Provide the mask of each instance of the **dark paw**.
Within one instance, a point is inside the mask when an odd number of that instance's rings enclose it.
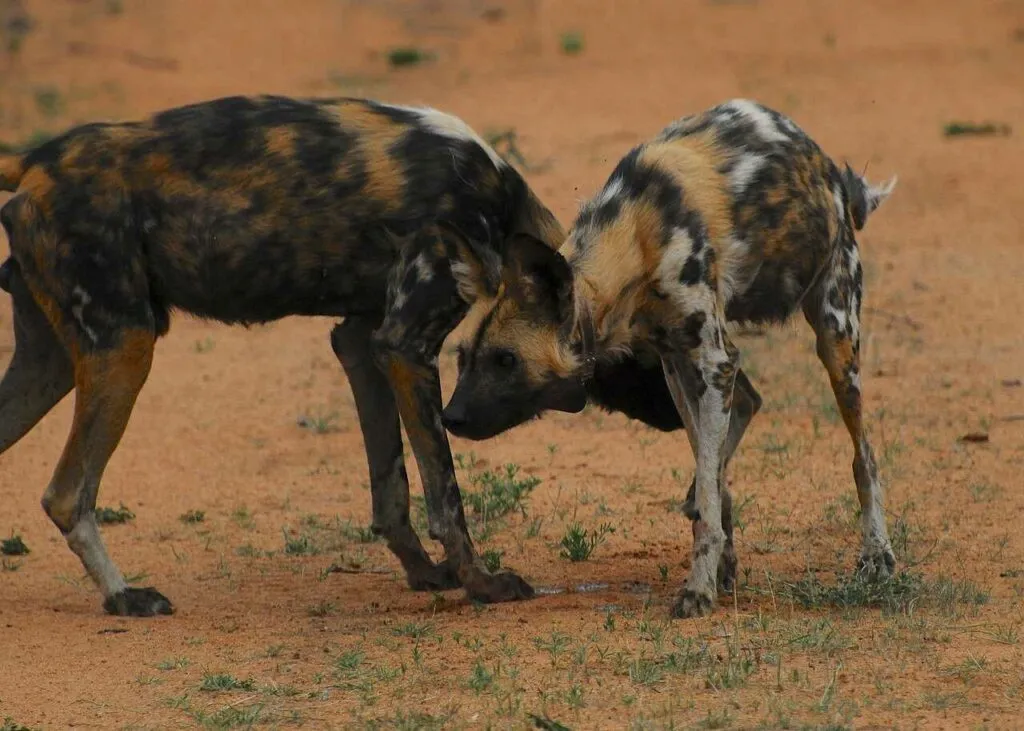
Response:
[[[708,594],[696,592],[690,589],[684,589],[677,598],[672,610],[672,615],[677,618],[693,618],[711,615],[715,605],[715,597]]]
[[[407,583],[413,591],[441,591],[455,589],[461,587],[461,583],[447,558],[437,564],[432,564],[427,568],[407,575]]]
[[[464,584],[468,598],[474,601],[484,603],[492,603],[516,601],[531,599],[535,596],[535,591],[526,581],[513,572],[504,571],[493,574],[486,573],[481,571],[474,576],[472,581]]]
[[[161,615],[171,615],[174,611],[170,601],[153,587],[139,588],[129,587],[104,600],[103,609],[109,614],[119,616],[147,617]]]
[[[858,574],[870,579],[883,580],[889,578],[895,573],[896,565],[896,559],[889,545],[884,548],[862,553],[858,561],[857,568]]]

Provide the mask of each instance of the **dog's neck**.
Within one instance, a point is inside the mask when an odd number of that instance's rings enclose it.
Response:
[[[578,363],[576,371],[580,379],[585,383],[591,379],[597,364],[600,360],[611,357],[628,346],[632,338],[629,327],[635,302],[634,291],[636,287],[632,285],[619,292],[604,296],[599,292],[595,281],[578,272],[574,284],[575,315],[570,340]]]

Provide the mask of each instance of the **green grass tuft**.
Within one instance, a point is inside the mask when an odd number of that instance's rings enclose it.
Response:
[[[134,513],[121,502],[119,508],[97,507],[95,510],[96,519],[99,524],[104,525],[124,524],[132,520],[136,517]]]
[[[29,554],[30,550],[24,542],[20,535],[12,533],[12,537],[0,541],[0,553],[6,556],[23,556]]]

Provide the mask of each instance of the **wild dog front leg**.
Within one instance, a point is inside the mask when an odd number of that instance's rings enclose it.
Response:
[[[74,417],[70,435],[51,482],[43,498],[43,506],[104,596],[104,609],[110,614],[126,616],[149,616],[172,613],[171,602],[155,589],[130,587],[108,554],[99,532],[94,512],[101,478],[110,457],[120,441],[139,392],[147,379],[152,360],[154,337],[151,331],[127,330],[120,333],[117,346],[75,357],[74,372],[76,396]]]
[[[331,334],[332,348],[344,369],[353,392],[369,468],[373,515],[372,530],[385,538],[389,548],[402,564],[410,588],[419,591],[433,591],[457,588],[460,584],[448,560],[436,565],[432,562],[410,522],[409,487],[404,457],[398,408],[388,380],[373,358],[370,340],[375,324],[363,318],[347,318]]]
[[[734,528],[732,516],[732,498],[725,476],[730,462],[750,423],[762,405],[762,399],[742,369],[737,369],[736,378],[728,431],[723,453],[723,481],[721,486],[722,508],[722,526],[726,536],[726,542],[718,571],[719,589],[730,593],[734,587],[738,562],[734,541]],[[697,522],[700,517],[695,505],[696,479],[694,475],[682,508],[683,513],[692,521],[696,539]],[[688,394],[697,393],[699,373],[690,368],[686,390]],[[696,457],[695,440],[691,435],[690,442]],[[695,399],[690,407],[696,412],[697,408]]]
[[[415,243],[418,247],[403,255],[404,262],[395,270],[388,293],[389,306],[384,321],[372,338],[375,355],[391,386],[424,483],[430,535],[444,546],[448,561],[470,599],[486,603],[520,600],[534,596],[532,586],[510,570],[491,575],[478,556],[469,535],[447,435],[441,417],[443,403],[437,360],[443,341],[465,314],[466,306],[460,297],[449,264],[454,246],[439,245],[445,234],[435,231],[423,233]]]
[[[685,374],[693,365],[686,356],[674,354],[664,358],[666,374],[674,400],[684,420],[696,423],[696,476],[695,505],[700,518],[694,524],[694,552],[691,573],[673,608],[673,615],[680,617],[702,616],[711,613],[716,600],[718,570],[726,540],[722,524],[721,486],[724,448],[728,431],[738,353],[729,341],[716,319],[708,317],[700,330],[701,342],[696,352],[701,380],[688,389]],[[688,392],[694,393],[698,406],[694,415]]]

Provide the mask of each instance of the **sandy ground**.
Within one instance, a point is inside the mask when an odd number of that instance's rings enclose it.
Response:
[[[690,528],[676,511],[694,466],[686,441],[607,415],[553,416],[485,443],[453,442],[465,491],[480,492],[479,476],[511,463],[540,482],[516,513],[474,528],[479,544],[549,593],[521,604],[474,608],[457,591],[435,596],[408,591],[388,551],[365,535],[370,507],[365,461],[351,394],[327,343],[330,321],[290,320],[246,331],[178,318],[165,340],[100,495],[100,505],[129,507],[135,519],[104,529],[111,551],[126,573],[172,597],[178,614],[154,620],[108,618],[80,566],[38,505],[70,425],[70,397],[0,460],[0,535],[20,535],[32,553],[5,558],[0,576],[0,721],[2,729],[238,727],[385,728],[527,728],[531,713],[571,728],[1015,728],[1024,688],[1022,653],[1024,405],[1024,255],[1021,248],[1024,153],[1024,4],[1020,0],[764,1],[539,0],[398,2],[343,0],[33,0],[25,5],[35,24],[0,74],[0,132],[11,142],[87,120],[130,117],[179,103],[231,93],[352,94],[433,105],[461,115],[480,131],[515,129],[531,183],[565,223],[628,149],[672,119],[735,95],[751,96],[792,115],[833,155],[882,178],[898,172],[901,184],[861,237],[866,270],[864,384],[871,434],[888,487],[889,520],[909,589],[894,606],[832,606],[821,596],[841,593],[858,548],[850,446],[804,325],[739,337],[745,366],[767,401],[730,468],[740,512],[740,587],[734,601],[700,621],[668,621],[667,607],[689,567]],[[586,562],[567,561],[559,544],[574,521],[591,531],[614,527]],[[1010,135],[946,137],[943,126],[952,121],[1006,123]],[[434,59],[415,68],[389,69],[385,52],[398,45],[428,49]],[[9,300],[0,297],[0,361],[10,357]],[[584,39],[580,54],[563,53],[563,33]],[[446,393],[452,387],[453,358],[443,360]],[[987,443],[960,442],[968,431],[988,434]]]

